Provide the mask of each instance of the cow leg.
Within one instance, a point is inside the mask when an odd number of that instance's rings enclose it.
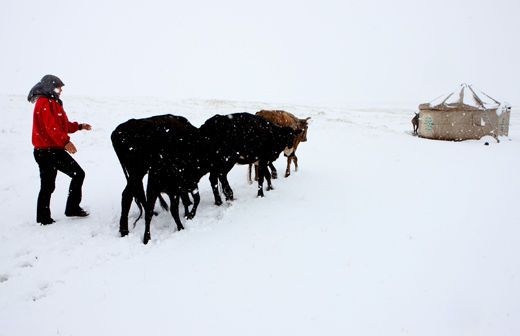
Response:
[[[258,192],[257,197],[264,197],[263,189],[263,185],[264,177],[266,176],[267,166],[267,162],[265,161],[259,161],[259,168],[258,166],[259,173],[258,188]]]
[[[291,164],[291,162],[294,162],[295,170],[296,171],[298,171],[298,159],[294,151],[287,159],[287,166],[285,176],[286,177],[290,176]]]
[[[120,221],[120,230],[121,237],[122,237],[126,236],[129,232],[128,227],[128,216],[131,205],[132,199],[133,198],[131,188],[129,183],[128,182],[122,193],[122,197],[121,206],[122,207]]]
[[[255,181],[258,181],[259,177],[258,166],[258,162],[256,162],[254,163],[255,169]]]
[[[191,212],[188,214],[187,219],[193,219],[195,216],[197,208],[200,202],[200,195],[197,188],[192,193],[193,198],[194,202]]]
[[[184,229],[184,227],[180,219],[179,212],[179,196],[172,193],[168,193],[170,200],[171,205],[170,210],[172,216],[177,226],[178,231],[180,231]]]
[[[217,175],[213,172],[211,172],[209,176],[209,178],[212,189],[214,196],[215,201],[215,205],[219,206],[222,204],[222,200],[219,193],[218,186],[218,179]]]
[[[287,157],[287,165],[285,174],[285,178],[288,178],[286,177],[290,176],[291,163],[293,159],[293,155],[291,153],[291,155]]]
[[[153,216],[153,212],[156,200],[159,194],[151,185],[150,180],[147,189],[147,198],[145,208],[145,230],[143,240],[143,244],[147,244],[151,238],[150,230],[150,226],[151,220]]]
[[[181,193],[180,195],[184,208],[184,216],[187,217],[189,216],[189,205],[193,204],[192,203],[191,201],[188,193]]]
[[[270,174],[272,179],[277,179],[277,171],[275,167],[271,161],[269,164],[270,171],[271,169],[271,174]]]
[[[267,169],[266,167],[266,169],[265,178],[267,182],[267,186],[266,190],[269,191],[274,189],[271,182],[271,178],[269,173]]]
[[[267,182],[267,186],[266,190],[268,191],[273,190],[273,187],[271,181],[271,176],[268,167],[268,165],[266,164],[264,172],[264,176]]]
[[[226,201],[231,201],[234,199],[233,195],[233,191],[231,188],[227,179],[227,173],[225,174],[221,174],[219,177],[219,179],[222,185],[224,196],[225,194]]]

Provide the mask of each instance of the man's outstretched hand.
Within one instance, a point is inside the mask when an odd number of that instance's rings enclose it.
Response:
[[[81,130],[85,130],[90,131],[92,128],[90,124],[86,123],[82,123],[81,125],[80,123],[81,129]]]

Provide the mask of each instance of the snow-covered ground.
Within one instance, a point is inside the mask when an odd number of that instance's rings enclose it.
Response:
[[[82,205],[92,213],[87,219],[68,219],[63,214],[69,178],[59,173],[51,205],[55,224],[43,227],[35,224],[35,207],[40,178],[31,147],[32,106],[21,96],[0,96],[0,208],[2,215],[0,235],[0,335],[340,335],[520,335],[520,162],[520,119],[513,106],[509,138],[459,142],[432,141],[411,136],[411,120],[417,104],[397,106],[332,108],[276,104],[189,100],[63,97],[69,119],[92,124],[94,130],[71,135],[79,153],[74,156],[86,172]],[[152,222],[152,241],[146,246],[141,243],[144,227],[142,219],[126,238],[119,238],[118,227],[121,193],[125,179],[110,142],[110,132],[126,119],[168,113],[184,115],[197,127],[215,113],[253,112],[265,108],[285,109],[301,117],[312,117],[307,143],[302,143],[298,151],[300,170],[287,179],[274,180],[274,190],[257,200],[256,187],[246,184],[246,166],[235,166],[229,177],[237,200],[215,207],[207,176],[199,182],[202,200],[196,218],[185,223],[186,230],[177,233],[170,214],[162,211]],[[283,156],[275,164],[281,173],[286,168]],[[130,216],[137,217],[137,208],[133,206]]]

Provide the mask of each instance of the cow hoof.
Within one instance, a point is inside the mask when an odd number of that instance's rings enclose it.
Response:
[[[128,235],[129,233],[129,231],[127,230],[122,230],[124,231],[120,231],[121,237],[124,237]]]
[[[289,174],[285,174],[285,178],[289,177],[291,175]]]
[[[145,235],[143,239],[143,244],[145,244],[145,245],[150,241],[151,237],[149,235]]]
[[[273,190],[275,189],[271,186],[268,186],[266,189],[268,191]]]
[[[190,213],[192,212],[188,213],[185,217],[186,217],[186,219],[190,220],[194,218],[195,217],[195,213]]]
[[[215,205],[219,206],[222,205],[223,201],[222,203],[222,200],[216,200],[215,203]]]
[[[264,197],[264,193],[259,191],[257,195],[257,197],[259,197],[263,198]]]
[[[178,226],[177,229],[179,231],[184,230],[184,228],[181,224],[181,226]]]
[[[271,174],[271,178],[273,179],[277,179],[277,173],[276,172],[272,172]]]

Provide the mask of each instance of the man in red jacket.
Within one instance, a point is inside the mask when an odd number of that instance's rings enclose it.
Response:
[[[43,225],[51,224],[55,222],[51,217],[50,206],[51,195],[55,189],[55,181],[58,170],[71,177],[71,180],[65,213],[69,217],[85,217],[89,215],[80,205],[82,194],[82,185],[86,174],[76,161],[69,155],[77,152],[76,148],[70,140],[69,133],[73,133],[79,130],[91,130],[91,126],[85,123],[81,124],[69,121],[63,107],[60,97],[64,84],[58,77],[51,75],[46,75],[31,90],[27,99],[35,105],[33,120],[32,142],[34,146],[34,157],[39,166],[41,183],[37,204],[37,222]]]

